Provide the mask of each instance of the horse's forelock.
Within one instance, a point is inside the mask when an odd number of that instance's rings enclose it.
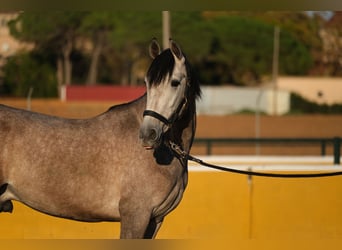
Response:
[[[166,77],[171,75],[173,71],[175,63],[175,60],[169,48],[165,50],[153,60],[148,70],[147,75],[148,80],[151,85],[157,85],[161,83]]]

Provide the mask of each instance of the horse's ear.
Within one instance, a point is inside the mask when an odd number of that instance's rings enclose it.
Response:
[[[156,39],[157,38],[153,38],[149,47],[149,53],[152,58],[153,59],[159,55],[160,53],[160,47]]]
[[[170,40],[170,47],[171,51],[176,58],[180,60],[183,58],[183,55],[181,50],[179,46],[171,39]]]

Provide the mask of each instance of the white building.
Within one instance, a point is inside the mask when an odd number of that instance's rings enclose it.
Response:
[[[342,104],[342,78],[322,77],[279,77],[277,80],[277,86],[276,97],[271,86],[267,87],[245,87],[223,86],[216,87],[208,86],[203,86],[202,89],[203,94],[197,105],[199,114],[223,115],[237,113],[245,110],[254,111],[258,110],[267,114],[273,114],[280,115],[288,113],[290,109],[290,92],[295,93],[310,101],[322,104]]]

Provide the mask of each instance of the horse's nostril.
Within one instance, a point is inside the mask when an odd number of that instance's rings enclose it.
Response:
[[[149,132],[148,138],[150,139],[148,140],[155,141],[157,140],[159,136],[158,137],[158,133],[156,129],[151,129]]]
[[[139,137],[141,140],[144,146],[155,146],[156,142],[157,144],[161,136],[161,131],[160,129],[156,127],[152,127],[142,126],[140,130]]]

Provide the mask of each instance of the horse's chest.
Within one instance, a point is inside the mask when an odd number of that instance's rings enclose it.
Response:
[[[185,173],[177,179],[176,183],[172,186],[167,194],[161,201],[159,205],[155,206],[154,211],[153,209],[153,214],[155,218],[162,218],[165,216],[174,209],[175,209],[180,202],[182,198],[187,182],[187,173]]]

